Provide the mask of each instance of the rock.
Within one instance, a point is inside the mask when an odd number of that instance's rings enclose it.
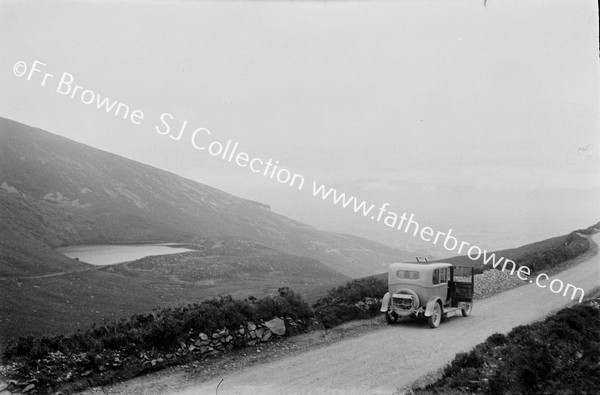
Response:
[[[190,345],[188,349],[190,352],[195,350],[197,348],[193,345]]]
[[[200,349],[199,348],[201,354],[205,354],[209,352],[209,351],[208,347],[204,346],[201,346]]]
[[[30,384],[26,386],[22,391],[22,393],[26,393],[30,391],[35,388],[35,385],[34,384]]]
[[[244,333],[245,335],[245,330],[244,328],[240,328],[238,331],[238,333],[243,335]]]
[[[256,335],[258,338],[262,338],[262,337],[264,333],[264,329],[262,328],[258,328],[256,331]]]
[[[218,339],[222,336],[218,333],[213,333],[212,335],[212,339]]]
[[[81,374],[82,377],[86,377],[92,373],[92,370],[87,370]]]
[[[265,321],[265,326],[274,334],[281,336],[285,335],[286,331],[286,329],[285,324],[283,320],[279,318],[275,318],[266,322]]]
[[[264,342],[269,341],[272,336],[272,333],[269,331],[268,331],[263,335],[261,340]]]
[[[251,338],[254,339],[257,337],[256,332],[253,330],[249,332]]]
[[[199,335],[199,339],[203,341],[205,341],[209,339],[208,335],[204,333],[200,333]]]
[[[256,330],[256,326],[253,322],[249,322],[248,321],[247,326],[250,331],[252,331]]]
[[[233,340],[233,336],[229,335],[225,338],[225,342],[228,343],[232,341]]]

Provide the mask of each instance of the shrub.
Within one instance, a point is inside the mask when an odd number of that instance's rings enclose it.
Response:
[[[267,320],[276,317],[291,317],[294,321],[302,320],[307,326],[313,315],[311,308],[300,295],[288,288],[279,288],[277,296],[268,296],[261,299],[245,300],[237,300],[227,295],[182,307],[155,309],[151,314],[136,314],[125,320],[110,322],[100,326],[94,325],[86,331],[67,336],[23,337],[11,340],[3,351],[3,356],[7,361],[20,362],[26,366],[34,367],[41,360],[56,352],[64,354],[89,353],[102,353],[108,351],[116,351],[130,355],[135,355],[142,351],[151,350],[167,351],[176,348],[180,341],[188,339],[190,331],[212,333],[223,329],[236,330],[249,321]]]
[[[380,300],[388,290],[387,281],[373,277],[369,277],[351,281],[339,287],[330,290],[326,296],[317,300],[313,306],[315,312],[315,316],[326,328],[330,328],[351,320],[368,318],[378,314],[380,305]]]
[[[543,250],[528,254],[515,260],[517,266],[526,265],[535,272],[548,268],[554,267],[580,255],[590,248],[590,243],[588,239],[577,234],[577,232],[572,232],[563,239]]]
[[[600,222],[597,223],[587,228],[574,231],[573,233],[579,233],[587,235],[589,235],[593,234],[599,230],[600,230]]]
[[[313,317],[313,312],[307,302],[303,300],[303,298],[288,287],[283,287],[278,289],[278,296],[266,297],[256,302],[255,303],[257,307],[256,315],[257,319],[267,320],[273,317],[289,317],[295,320],[302,320],[306,322]]]
[[[461,353],[445,368],[442,378],[417,393],[444,393],[449,390],[461,392],[498,394],[509,393],[600,393],[600,377],[597,370],[600,365],[600,309],[597,307],[600,301],[597,297],[595,302],[586,302],[559,311],[542,322],[516,327],[506,336],[497,333],[492,335],[483,343],[477,346],[470,353]]]
[[[496,346],[500,346],[505,344],[506,342],[506,338],[504,334],[498,333],[494,333],[486,339],[486,343],[493,347]]]

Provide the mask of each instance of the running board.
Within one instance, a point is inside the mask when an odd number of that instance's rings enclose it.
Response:
[[[457,308],[452,307],[445,309],[445,310],[442,316],[445,318],[451,317],[460,314],[462,314],[462,310],[461,308]]]

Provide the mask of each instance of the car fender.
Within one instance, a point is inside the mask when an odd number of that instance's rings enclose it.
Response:
[[[443,305],[441,302],[441,298],[438,296],[434,296],[430,298],[427,303],[425,313],[424,315],[427,317],[431,316],[432,314],[435,303],[440,302],[440,305],[444,306]],[[442,313],[443,311],[443,306],[442,308]]]
[[[382,304],[380,310],[380,312],[384,313],[388,311],[389,309],[390,294],[388,291],[384,296],[382,300]]]

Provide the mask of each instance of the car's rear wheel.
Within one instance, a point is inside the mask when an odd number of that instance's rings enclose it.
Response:
[[[392,324],[398,321],[398,316],[395,312],[391,311],[393,312],[386,312],[385,315],[386,321],[388,324]]]
[[[440,304],[441,303],[436,302],[433,308],[432,315],[428,317],[428,322],[430,327],[432,328],[436,328],[440,326],[442,315],[442,308]]]
[[[463,306],[462,311],[462,315],[465,317],[469,317],[472,311],[472,303],[467,303]]]

